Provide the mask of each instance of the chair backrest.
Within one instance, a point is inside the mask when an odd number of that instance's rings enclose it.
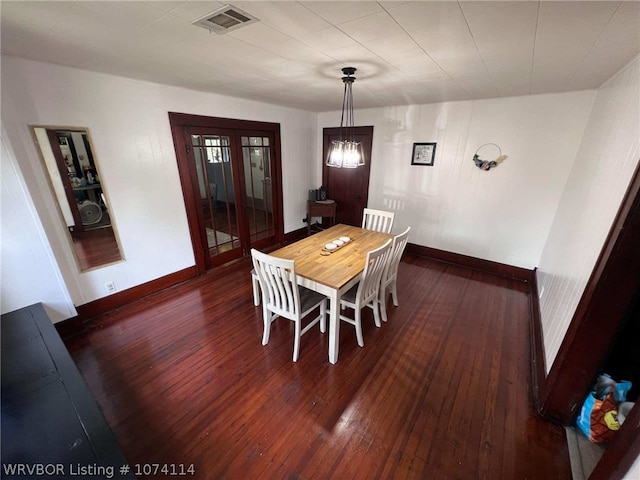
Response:
[[[251,251],[254,268],[257,273],[263,296],[263,301],[267,309],[283,317],[296,320],[300,313],[300,299],[295,270],[295,264],[294,260],[284,259],[268,255],[253,249]]]
[[[377,249],[368,252],[365,267],[359,285],[357,292],[357,301],[361,306],[366,304],[378,296],[381,279],[387,260],[387,258],[391,250],[391,240],[388,240],[385,244]]]
[[[408,227],[404,232],[394,237],[387,263],[382,277],[381,286],[385,287],[393,282],[397,277],[398,268],[402,255],[408,241],[408,237],[411,227]]]
[[[393,212],[365,208],[363,214],[362,228],[383,233],[391,233],[395,213]]]

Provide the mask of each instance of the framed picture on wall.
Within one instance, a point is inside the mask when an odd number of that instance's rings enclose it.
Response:
[[[436,143],[414,143],[412,156],[411,165],[433,166],[435,157]]]

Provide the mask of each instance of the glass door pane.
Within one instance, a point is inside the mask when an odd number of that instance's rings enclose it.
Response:
[[[207,244],[211,257],[240,247],[234,187],[234,181],[232,163],[231,139],[228,135],[192,134],[191,138],[200,192],[200,203],[206,231]]]
[[[245,197],[244,201],[246,206],[245,213],[249,228],[250,242],[255,244],[256,241],[275,236],[275,228],[273,211],[273,194],[271,173],[273,170],[271,152],[272,142],[268,136],[248,136],[241,136],[242,151],[244,171]]]

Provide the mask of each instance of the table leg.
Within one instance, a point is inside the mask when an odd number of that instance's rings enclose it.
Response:
[[[339,340],[339,333],[340,321],[339,316],[340,308],[338,291],[334,290],[328,296],[330,300],[329,338],[329,362],[333,364],[337,363],[338,358]]]

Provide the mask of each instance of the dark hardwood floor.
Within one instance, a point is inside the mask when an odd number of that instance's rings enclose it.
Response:
[[[100,228],[87,230],[83,232],[73,232],[72,237],[81,272],[82,271],[103,265],[119,261],[121,259],[121,255],[117,241],[112,227],[109,226]]]
[[[341,324],[339,362],[332,366],[327,359],[328,336],[314,329],[302,338],[299,362],[292,363],[292,323],[281,319],[273,323],[270,344],[261,346],[262,325],[261,310],[252,303],[249,259],[212,270],[206,275],[146,298],[94,321],[89,332],[65,342],[131,463],[194,463],[198,479],[388,479],[571,479],[564,429],[536,417],[532,403],[530,366],[528,286],[524,283],[408,255],[399,267],[399,307],[389,306],[389,322],[376,329],[369,308],[363,313],[364,348],[358,348],[352,325]]]

